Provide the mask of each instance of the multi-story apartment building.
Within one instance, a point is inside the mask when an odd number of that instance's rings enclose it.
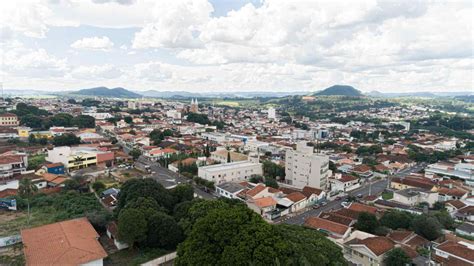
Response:
[[[301,188],[308,186],[325,190],[327,188],[328,178],[331,174],[329,167],[329,157],[321,154],[317,154],[313,152],[313,147],[307,146],[305,142],[299,142],[297,145],[296,150],[286,150],[286,164],[285,171],[286,175],[285,179],[288,184],[297,188]]]
[[[221,164],[199,167],[198,170],[198,176],[209,181],[213,181],[216,185],[221,183],[228,182],[244,180],[248,180],[251,176],[256,175],[263,175],[262,164],[260,163],[256,163],[249,161],[240,161],[237,162]]]
[[[0,126],[5,127],[14,127],[19,125],[19,123],[18,119],[16,115],[12,113],[2,113],[4,114],[0,114]]]

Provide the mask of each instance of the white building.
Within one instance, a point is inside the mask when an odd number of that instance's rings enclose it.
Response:
[[[175,119],[177,120],[181,119],[181,112],[180,112],[176,110],[169,110],[166,112],[166,116],[169,118]]]
[[[268,147],[269,145],[269,143],[256,140],[254,140],[246,142],[245,147],[244,145],[244,150],[246,151],[255,152],[259,151],[261,152],[263,148]]]
[[[269,107],[267,113],[268,111],[268,119],[272,119],[275,120],[276,118],[276,111],[273,107]]]
[[[91,116],[95,118],[97,120],[103,120],[114,117],[110,113],[106,113],[90,112],[84,112],[81,114]]]
[[[285,169],[286,175],[285,181],[290,185],[300,189],[306,186],[309,186],[325,190],[327,187],[328,177],[332,174],[329,168],[329,157],[325,155],[315,154],[312,147],[307,146],[305,142],[298,142],[296,150],[286,150],[286,165]]]
[[[434,164],[428,165],[424,172],[428,175],[436,174],[443,176],[454,177],[465,180],[468,185],[474,185],[474,163],[460,163],[456,164],[443,162],[439,162]]]
[[[433,206],[438,200],[438,193],[427,190],[416,188],[406,188],[408,189],[398,190],[393,193],[393,197],[392,201],[400,203],[411,206],[415,206],[421,203],[425,202],[429,204],[429,207],[433,207]]]
[[[198,176],[209,181],[213,181],[216,184],[220,184],[226,182],[231,182],[244,180],[248,180],[251,176],[256,175],[263,175],[262,164],[260,163],[255,163],[248,161],[240,161],[231,163],[221,164],[199,167],[198,170]]]

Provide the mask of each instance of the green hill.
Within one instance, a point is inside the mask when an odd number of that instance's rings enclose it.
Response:
[[[125,89],[120,87],[110,89],[106,87],[95,87],[97,88],[84,89],[74,92],[73,93],[73,94],[90,96],[101,97],[122,98],[138,98],[143,96],[141,95],[136,93]]]
[[[363,96],[361,92],[351,86],[345,85],[335,85],[313,94],[316,96],[325,95],[330,96],[334,95],[351,96]]]

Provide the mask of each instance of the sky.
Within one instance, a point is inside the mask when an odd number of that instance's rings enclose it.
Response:
[[[313,1],[263,0],[250,1],[238,0],[17,0],[13,1],[0,1],[1,59],[0,77],[5,89],[57,91],[72,90],[101,86],[125,88],[136,91],[152,90],[165,91],[219,92],[242,91],[317,91],[336,84],[350,85],[365,92],[376,90],[382,92],[422,92],[474,91],[473,1],[451,0],[445,1],[389,0]]]

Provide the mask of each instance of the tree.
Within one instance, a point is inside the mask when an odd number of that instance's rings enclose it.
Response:
[[[273,265],[277,260],[277,258],[288,252],[285,248],[286,246],[283,239],[277,235],[273,226],[264,222],[262,218],[245,206],[239,205],[229,206],[222,208],[215,209],[196,221],[190,234],[183,243],[178,246],[178,256],[175,262],[176,265],[224,265],[247,264],[251,263],[259,265]]]
[[[141,151],[138,149],[135,148],[133,149],[129,152],[129,155],[133,157],[134,160],[138,159],[141,155]]]
[[[192,122],[201,124],[206,125],[211,124],[211,123],[207,115],[203,114],[193,113],[189,113],[187,116],[187,120],[188,122]]]
[[[263,169],[264,175],[275,179],[280,178],[280,179],[285,177],[285,167],[278,164],[272,162],[268,160],[264,161],[263,162]]]
[[[146,240],[147,235],[147,223],[146,218],[142,212],[136,209],[131,208],[127,208],[120,212],[118,219],[118,239],[128,244],[132,249],[136,243]]]
[[[64,182],[64,189],[67,190],[78,190],[81,186],[80,182],[78,180],[74,179],[69,179]]]
[[[252,175],[249,180],[252,183],[259,183],[263,182],[264,178],[260,175]]]
[[[68,134],[58,135],[60,136],[55,136],[53,140],[53,144],[56,146],[69,146],[76,145],[81,143],[81,139],[73,134],[69,133]]]
[[[24,178],[20,180],[19,185],[18,192],[19,196],[26,200],[27,202],[27,224],[29,224],[30,216],[30,200],[33,195],[38,191],[38,189],[35,184],[32,183],[31,179],[25,178]]]
[[[87,115],[78,115],[72,119],[72,124],[80,128],[95,128],[95,118],[91,116]]]
[[[35,135],[31,134],[30,134],[28,138],[29,145],[30,144],[34,144],[36,143],[36,139]]]
[[[277,189],[279,188],[279,186],[277,182],[274,178],[268,177],[266,177],[265,180],[264,184],[268,187],[271,187]]]
[[[276,226],[277,231],[286,241],[289,246],[288,251],[290,252],[289,257],[289,261],[293,265],[346,265],[346,262],[339,247],[335,245],[322,234],[315,230],[293,225],[282,225],[284,224]]]
[[[231,156],[230,151],[227,151],[227,163],[230,163],[231,161]]]
[[[70,104],[76,104],[77,103],[75,99],[69,99],[66,101]]]
[[[68,127],[72,125],[73,116],[67,113],[60,113],[55,115],[50,119],[54,127],[55,126],[61,126]]]
[[[374,233],[374,230],[380,225],[375,215],[365,212],[361,212],[358,217],[357,223],[355,224],[355,228],[358,230],[370,233]]]
[[[42,126],[42,121],[40,117],[32,114],[28,114],[20,118],[20,121],[22,125],[33,128],[41,128]]]
[[[100,181],[97,181],[92,184],[92,188],[95,190],[93,191],[100,192],[106,188],[105,184],[104,183]]]
[[[172,217],[162,212],[157,212],[148,218],[148,230],[147,234],[146,243],[148,247],[156,247],[168,249],[174,249],[179,243],[183,241],[183,234],[181,229],[176,222]]]
[[[391,250],[387,253],[384,261],[387,266],[396,266],[411,265],[412,261],[410,258],[403,249],[397,247]]]
[[[129,124],[132,124],[133,122],[133,118],[129,116],[125,117],[124,116],[124,121]]]
[[[380,224],[394,230],[402,228],[404,229],[408,229],[414,217],[411,213],[395,210],[390,210],[384,214],[380,220]]]
[[[416,217],[415,217],[411,224],[412,229],[418,234],[422,236],[431,241],[435,240],[436,239],[442,235],[441,230],[441,225],[436,218],[427,216],[428,215],[420,215]]]
[[[158,205],[163,207],[170,211],[172,211],[174,207],[174,202],[173,198],[168,190],[166,190],[163,186],[152,179],[129,179],[122,185],[121,190],[118,196],[117,212],[124,208],[127,204],[141,197],[145,198],[149,197],[155,200]]]
[[[194,190],[192,186],[187,184],[180,184],[171,190],[171,194],[174,198],[174,200],[176,204],[181,202],[190,201],[194,198]]]

